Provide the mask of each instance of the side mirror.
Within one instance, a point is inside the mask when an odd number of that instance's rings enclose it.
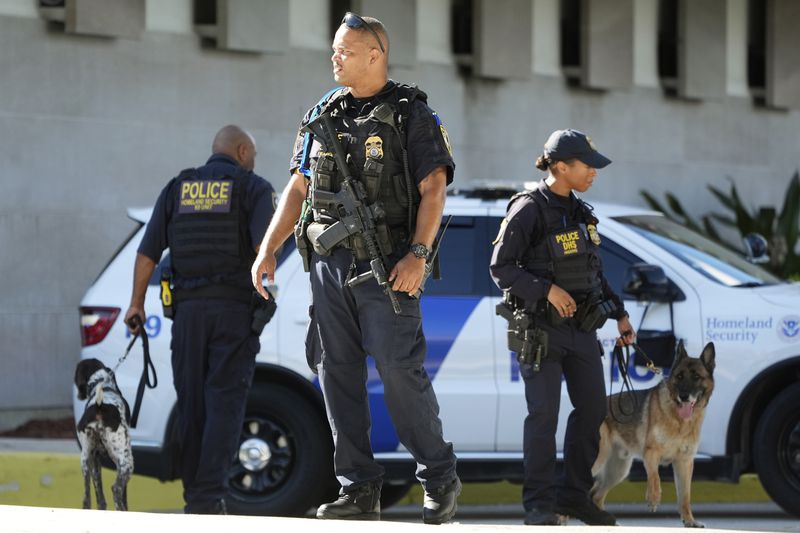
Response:
[[[750,233],[742,238],[746,255],[746,259],[750,262],[756,264],[760,264],[769,262],[770,258],[768,254],[768,243],[765,237],[758,233]]]
[[[667,303],[684,300],[685,296],[679,288],[667,278],[663,270],[660,266],[643,263],[637,263],[627,268],[623,288],[625,294],[633,296],[636,300],[660,303]]]

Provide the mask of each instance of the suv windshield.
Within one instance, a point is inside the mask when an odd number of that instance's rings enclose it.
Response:
[[[640,215],[613,218],[667,251],[708,278],[721,284],[733,287],[748,287],[782,283],[782,280],[764,269],[747,261],[742,257],[734,252],[695,232],[660,215]]]

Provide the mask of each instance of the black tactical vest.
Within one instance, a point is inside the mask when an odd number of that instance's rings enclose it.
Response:
[[[404,126],[414,99],[419,98],[426,99],[425,93],[411,86],[397,84],[394,89],[379,97],[380,101],[373,110],[382,105],[390,109],[388,124],[377,119],[380,113],[375,113],[354,119],[346,115],[347,97],[336,92],[323,107],[321,113],[330,112],[353,176],[364,184],[370,204],[378,203],[383,213],[378,225],[378,240],[382,253],[387,256],[393,253],[405,252],[415,228],[417,208],[420,202],[420,196],[416,185],[407,171],[407,156],[404,152],[406,143]],[[311,167],[310,197],[314,222],[330,224],[340,219],[338,213],[324,208],[314,202],[314,194],[316,190],[335,192],[340,190],[343,177],[336,166],[329,147],[325,146],[323,139],[314,139],[321,144]],[[359,259],[364,259],[361,238],[356,236],[350,244]]]
[[[522,195],[528,195],[539,207],[541,230],[523,258],[522,265],[526,270],[552,282],[569,293],[578,302],[582,301],[587,294],[600,291],[602,284],[601,277],[602,265],[598,248],[600,241],[597,231],[598,221],[589,206],[578,198],[578,212],[571,217],[564,210],[550,204],[541,189],[520,193],[511,199],[509,206]]]
[[[247,174],[243,169],[233,175],[203,176],[194,169],[183,170],[174,181],[170,191],[173,211],[168,228],[168,237],[173,273],[179,285],[194,288],[210,285],[223,285],[249,288],[249,271],[256,254],[249,245],[247,220],[242,206],[244,191],[243,180]]]

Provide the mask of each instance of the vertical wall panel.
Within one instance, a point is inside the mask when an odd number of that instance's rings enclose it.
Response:
[[[678,91],[681,96],[688,98],[716,98],[725,96],[727,83],[726,66],[727,58],[726,39],[727,0],[681,0],[679,10]]]
[[[800,3],[796,0],[768,0],[767,13],[767,66],[766,81],[767,103],[774,107],[800,108],[800,31],[798,31],[798,21],[800,21]]]
[[[217,44],[219,48],[230,50],[258,52],[283,52],[288,48],[289,38],[288,30],[289,26],[289,0],[217,0]]]
[[[581,35],[582,43],[581,72],[582,86],[602,89],[617,88],[625,88],[631,86],[633,79],[633,0],[583,0],[582,5]]]
[[[474,72],[482,77],[521,79],[530,77],[532,58],[532,5],[530,0],[474,0]]]
[[[389,33],[391,50],[390,55],[390,65],[405,66],[412,66],[416,63],[417,51],[417,17],[416,0],[355,0],[352,5],[353,9],[361,15],[375,17],[385,24]]]
[[[134,38],[139,38],[145,26],[145,0],[67,0],[65,14],[66,32],[71,33],[113,37]]]
[[[559,20],[559,0],[531,0],[533,4],[532,23],[532,69],[534,73],[552,76],[557,76],[561,74],[560,67],[560,52],[558,44],[560,39]]]

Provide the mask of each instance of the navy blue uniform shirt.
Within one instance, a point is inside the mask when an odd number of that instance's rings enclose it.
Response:
[[[249,230],[251,245],[254,249],[260,245],[268,225],[274,213],[276,200],[275,191],[269,182],[251,171],[242,183],[244,188],[244,200],[242,206],[249,222]],[[171,218],[174,205],[166,200],[173,180],[161,191],[157,200],[143,237],[137,251],[158,263],[164,250],[168,247],[167,226]],[[240,165],[232,158],[223,154],[215,154],[210,157],[205,165],[197,169],[200,175],[221,176],[233,174]]]
[[[509,290],[512,294],[532,303],[546,297],[552,284],[550,279],[538,276],[524,269],[521,263],[527,251],[546,237],[546,228],[542,225],[543,218],[540,213],[540,206],[527,194],[515,200],[509,208],[497,238],[490,265],[490,273],[495,282],[501,290]],[[575,195],[571,193],[568,197],[562,197],[552,192],[544,183],[540,183],[533,194],[543,195],[550,207],[559,211],[566,226],[578,220],[581,207]],[[623,303],[607,282],[605,275],[601,274],[602,290],[605,297],[612,300],[617,305],[617,311],[612,318],[620,318],[625,315]]]
[[[420,99],[415,99],[410,109],[407,124],[407,148],[411,176],[418,184],[435,169],[442,166],[446,168],[448,185],[453,181],[455,165],[450,150],[449,139],[438,115],[433,111]],[[367,98],[358,99],[349,94],[345,96],[348,106],[347,115],[354,118],[368,115],[372,109],[386,99],[398,85],[390,79],[386,86],[377,95]],[[305,145],[305,133],[299,131],[294,145],[292,157],[290,161],[290,173],[307,168],[309,156]],[[314,107],[305,114],[300,126],[300,130],[309,123]]]

